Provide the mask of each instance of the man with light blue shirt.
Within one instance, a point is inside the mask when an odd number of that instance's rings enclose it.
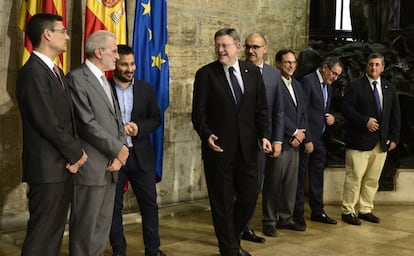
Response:
[[[156,130],[161,125],[161,118],[154,91],[151,85],[141,80],[134,79],[134,75],[136,68],[133,49],[126,45],[118,45],[119,60],[117,60],[114,76],[108,81],[111,83],[114,94],[118,101],[124,126],[126,140],[129,151],[129,156],[125,166],[120,169],[116,192],[112,225],[110,235],[110,240],[113,251],[113,255],[120,255],[125,256],[127,247],[122,224],[123,195],[125,182],[129,181],[137,200],[142,216],[142,220],[143,236],[146,256],[162,256],[166,254],[159,250],[160,242],[158,231],[158,208],[157,203],[155,163],[150,137],[150,133]]]

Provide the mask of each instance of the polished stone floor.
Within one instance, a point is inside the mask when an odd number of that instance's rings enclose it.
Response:
[[[266,236],[266,242],[262,244],[242,241],[242,247],[254,256],[301,255],[311,256],[354,255],[364,255],[368,256],[387,255],[397,256],[414,255],[414,206],[377,206],[374,213],[383,219],[379,225],[363,221],[361,226],[352,226],[340,221],[340,207],[336,205],[329,205],[324,208],[330,216],[338,220],[338,225],[330,225],[309,221],[309,210],[305,218],[307,222],[307,228],[305,232],[279,230],[279,237],[271,238]],[[191,203],[164,207],[160,208],[160,221],[161,249],[169,256],[219,256],[209,209],[208,201],[203,200]],[[128,255],[143,255],[142,233],[139,214],[133,213],[125,215],[125,227],[128,246]],[[15,256],[20,255],[20,248],[25,231],[17,231],[1,234],[0,247],[0,256]],[[258,234],[262,235],[260,218],[261,214],[259,210],[256,215],[252,224]],[[68,255],[67,235],[65,235],[61,256]],[[112,256],[109,244],[104,256]],[[260,211],[260,200],[257,205]]]

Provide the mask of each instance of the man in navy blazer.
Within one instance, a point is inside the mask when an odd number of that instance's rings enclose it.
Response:
[[[327,57],[321,64],[317,70],[303,77],[300,81],[305,94],[306,110],[308,125],[307,136],[312,138],[314,149],[312,153],[308,153],[304,150],[300,150],[300,158],[298,182],[294,215],[295,222],[300,223],[305,226],[304,213],[304,201],[305,179],[307,174],[309,182],[309,203],[311,210],[311,220],[329,224],[337,224],[336,220],[332,219],[324,212],[323,197],[323,184],[325,163],[329,139],[329,128],[335,123],[335,118],[331,111],[331,102],[333,91],[331,84],[336,81],[342,72],[343,66],[341,60],[336,57]]]
[[[342,208],[342,220],[353,225],[361,225],[361,219],[374,223],[379,223],[381,219],[373,214],[374,203],[373,203],[378,186],[378,181],[387,156],[387,152],[395,149],[399,141],[401,116],[398,97],[395,86],[381,77],[385,65],[384,58],[380,53],[371,53],[367,59],[366,74],[352,82],[345,94],[343,100],[343,112],[346,122],[346,156],[345,163],[346,173],[344,185]],[[357,218],[356,214],[356,207],[359,202],[359,213]]]
[[[123,222],[122,217],[124,186],[126,181],[129,181],[138,203],[142,218],[143,237],[146,256],[164,256],[165,254],[159,250],[160,242],[158,230],[158,210],[157,201],[155,164],[153,150],[150,138],[150,133],[155,131],[161,125],[161,118],[153,87],[148,83],[134,78],[136,68],[133,49],[129,46],[125,45],[118,45],[119,60],[117,60],[114,75],[109,81],[111,84],[114,95],[118,102],[122,116],[126,138],[126,142],[129,149],[129,155],[126,164],[119,171],[115,197],[114,209],[110,234],[110,240],[114,256],[126,256],[127,245],[123,229]]]
[[[269,111],[269,124],[274,124],[276,131],[275,151],[277,156],[280,154],[282,145],[283,135],[283,99],[280,87],[284,85],[281,82],[281,75],[279,70],[265,63],[264,62],[264,56],[268,50],[268,44],[265,35],[259,32],[255,32],[247,35],[245,42],[245,52],[246,60],[254,64],[260,68],[262,75],[265,87]],[[264,238],[257,235],[256,234],[250,224],[248,224],[242,233],[241,238],[249,241],[261,243],[265,242]],[[264,173],[266,160],[266,155],[263,151],[258,151],[258,162],[259,178],[258,183],[259,191],[261,190],[264,177]],[[272,125],[269,125],[269,131],[272,132]]]
[[[86,161],[87,156],[83,151],[76,132],[72,101],[70,96],[67,82],[61,69],[56,66],[54,59],[60,54],[66,51],[67,43],[70,39],[62,22],[62,17],[52,14],[37,14],[30,19],[27,28],[27,34],[34,48],[33,52],[29,59],[19,72],[16,84],[16,94],[20,110],[23,128],[23,152],[22,156],[23,182],[27,182],[29,186],[28,196],[30,218],[28,222],[26,236],[22,248],[21,256],[51,255],[60,255],[61,244],[71,198],[73,181],[71,173],[76,173],[81,165]]]
[[[272,143],[273,153],[267,158],[266,165],[265,176],[262,195],[263,195],[262,205],[263,219],[263,233],[267,236],[272,236],[274,237],[278,235],[276,228],[287,229],[299,231],[304,231],[302,227],[293,221],[293,214],[297,184],[299,159],[299,146],[305,142],[310,153],[312,150],[312,144],[305,135],[307,128],[305,109],[305,100],[301,85],[297,80],[293,78],[293,74],[296,69],[296,57],[293,51],[288,49],[284,49],[277,52],[276,57],[276,64],[281,72],[281,78],[283,83],[282,90],[282,94],[284,105],[284,120],[282,146],[282,153],[276,159],[277,153],[274,147],[279,146],[275,142],[278,140],[277,135],[276,123],[272,123]],[[272,122],[276,119],[272,118]]]
[[[202,154],[214,226],[219,245],[220,252],[222,256],[251,255],[240,247],[240,235],[253,213],[258,195],[258,179],[257,160],[258,138],[264,151],[270,152],[271,146],[268,137],[268,110],[265,89],[260,71],[254,64],[238,60],[237,55],[241,47],[239,33],[233,28],[217,30],[214,37],[215,50],[217,60],[199,69],[195,75],[193,98],[192,123],[202,142]]]

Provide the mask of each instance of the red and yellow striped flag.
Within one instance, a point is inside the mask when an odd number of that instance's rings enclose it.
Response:
[[[25,32],[27,23],[32,16],[38,13],[50,13],[62,16],[63,20],[63,24],[66,28],[66,0],[22,0],[22,3],[18,25],[21,30]],[[23,56],[22,57],[22,66],[28,59],[33,49],[33,47],[29,39],[25,33]],[[56,63],[66,74],[67,70],[67,54],[66,52],[58,56],[55,60]]]
[[[85,25],[85,35],[84,40],[86,41],[89,35],[96,31],[101,30],[107,30],[115,34],[117,38],[117,44],[127,44],[126,21],[125,5],[124,0],[87,0],[86,4]]]

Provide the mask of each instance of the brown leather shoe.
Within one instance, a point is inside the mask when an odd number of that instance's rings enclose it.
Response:
[[[342,214],[342,220],[347,223],[353,225],[361,225],[361,221],[358,219],[354,213],[349,213],[351,214]]]
[[[358,216],[359,219],[362,219],[369,222],[376,223],[380,223],[380,218],[376,216],[372,213],[364,213],[366,214],[359,213]]]

